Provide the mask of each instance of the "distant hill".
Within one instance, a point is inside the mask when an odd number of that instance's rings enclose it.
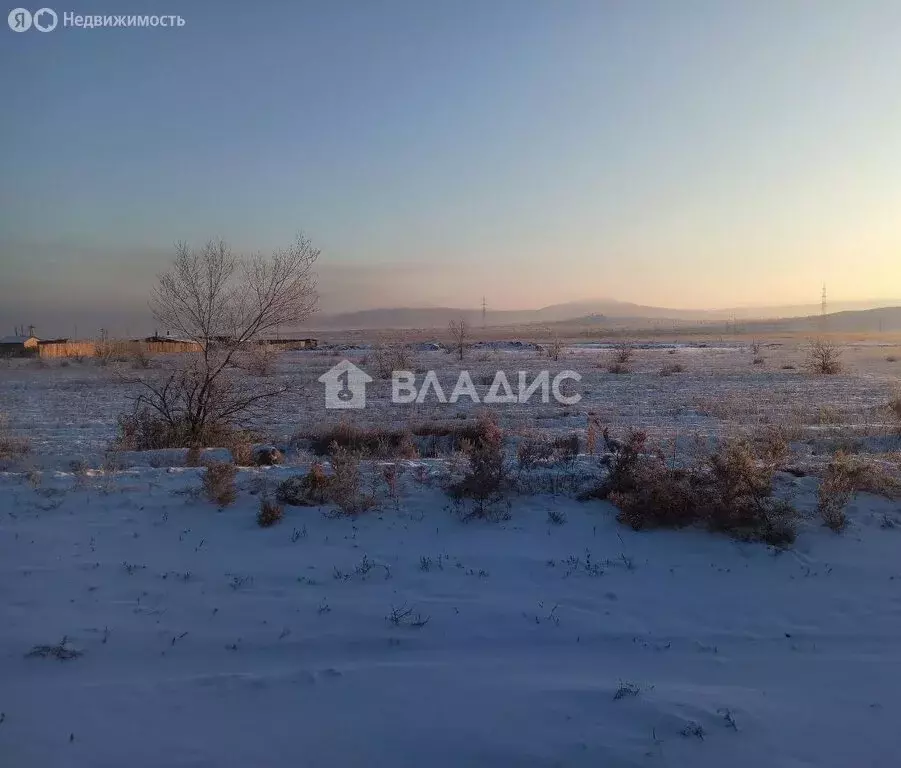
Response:
[[[901,332],[901,306],[893,306],[866,310],[837,312],[828,314],[824,317],[819,315],[812,315],[768,321],[754,321],[742,323],[742,330],[752,333],[795,332],[804,332],[815,333],[823,329],[833,333],[856,333]]]

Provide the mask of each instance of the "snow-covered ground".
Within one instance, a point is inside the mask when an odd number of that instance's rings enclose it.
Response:
[[[709,342],[708,346],[688,345],[636,349],[630,375],[611,374],[606,370],[612,351],[577,343],[566,350],[559,361],[549,360],[538,351],[511,344],[486,345],[469,353],[462,366],[470,371],[481,397],[487,393],[496,370],[503,370],[513,383],[519,370],[525,371],[530,382],[540,370],[578,372],[583,378],[574,388],[583,398],[576,406],[539,402],[492,406],[504,426],[513,432],[534,429],[557,432],[584,431],[590,414],[617,431],[630,427],[643,428],[660,441],[691,434],[724,434],[775,424],[791,428],[804,437],[818,436],[823,430],[874,437],[897,434],[883,406],[901,385],[901,345],[854,344],[843,347],[844,374],[819,378],[804,374],[804,342],[763,342],[759,365],[747,344]],[[132,407],[127,397],[138,391],[131,379],[156,375],[162,371],[132,370],[128,362],[99,367],[90,360],[69,363],[16,360],[0,362],[0,411],[8,416],[12,429],[30,438],[33,467],[66,469],[73,457],[98,465],[116,433],[116,416]],[[287,445],[295,434],[306,434],[326,424],[349,418],[347,411],[326,411],[319,376],[345,357],[372,370],[372,347],[283,353],[276,357],[275,375],[291,389],[251,424],[279,445]],[[421,404],[402,405],[390,403],[391,381],[377,378],[367,389],[367,409],[350,414],[357,424],[395,426],[470,416],[480,407],[464,398],[455,404],[439,404],[430,399]],[[451,393],[461,366],[452,355],[441,352],[418,352],[412,360],[421,384],[425,370],[436,369],[446,394]],[[667,376],[658,375],[666,365],[681,365],[685,372]],[[163,373],[175,360],[162,357]]]
[[[694,530],[636,533],[617,523],[610,504],[548,495],[510,495],[506,521],[462,523],[433,478],[443,468],[441,459],[405,462],[397,500],[380,491],[380,506],[354,519],[329,516],[330,507],[288,507],[282,523],[262,530],[255,521],[261,492],[306,467],[303,453],[289,458],[300,465],[240,470],[238,500],[222,512],[198,495],[201,470],[130,456],[121,472],[98,468],[131,384],[88,364],[44,368],[16,363],[0,370],[0,397],[13,429],[30,436],[34,452],[0,476],[0,765],[22,768],[53,766],[631,766],[895,766],[901,763],[901,505],[860,493],[849,507],[850,528],[837,536],[814,516],[816,478],[778,475],[778,490],[805,514],[796,544],[784,551]],[[746,349],[641,350],[632,375],[611,375],[597,367],[598,351],[573,350],[555,365],[527,353],[487,355],[472,368],[584,370],[585,401],[568,409],[555,404],[499,409],[510,432],[583,430],[590,411],[616,426],[636,420],[660,437],[695,430],[716,433],[794,415],[798,451],[823,432],[864,436],[885,451],[901,447],[880,410],[901,371],[883,349],[848,349],[849,374],[819,379],[780,366],[802,362],[798,349],[765,349],[766,366],[753,365]],[[301,353],[279,356],[279,375],[306,383],[257,425],[279,443],[327,418],[315,379],[338,358]],[[439,406],[394,412],[377,381],[364,419],[383,424],[449,416]],[[456,378],[447,355],[427,352],[417,362]],[[687,372],[662,378],[657,371],[675,358]],[[30,652],[62,642],[63,660]],[[74,475],[68,464],[78,457],[96,469]]]

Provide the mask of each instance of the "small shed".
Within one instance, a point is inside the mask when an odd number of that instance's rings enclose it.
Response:
[[[38,354],[39,340],[36,336],[30,335],[15,335],[0,338],[0,356],[9,357],[20,357],[34,355]]]

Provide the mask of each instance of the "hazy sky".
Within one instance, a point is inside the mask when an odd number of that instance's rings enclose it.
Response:
[[[198,243],[218,234],[244,249],[263,249],[287,242],[302,228],[322,250],[323,310],[395,305],[477,306],[484,292],[492,308],[517,308],[599,296],[676,307],[817,302],[823,280],[836,300],[901,296],[901,2],[769,0],[591,1],[475,0],[288,2],[93,2],[66,6],[75,13],[178,13],[187,21],[181,29],[63,29],[48,33],[0,31],[0,69],[5,73],[0,118],[0,323],[16,319],[70,334],[72,324],[104,322],[105,313],[143,323],[148,287],[180,238]]]

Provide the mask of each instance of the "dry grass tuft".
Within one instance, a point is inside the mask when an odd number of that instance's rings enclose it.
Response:
[[[416,459],[419,455],[436,456],[443,452],[449,453],[460,449],[464,440],[477,439],[479,427],[475,421],[453,422],[428,422],[403,428],[368,427],[356,425],[348,421],[342,421],[335,425],[324,428],[309,437],[311,450],[318,455],[329,455],[334,444],[357,453],[363,458],[396,459]],[[422,446],[417,446],[417,437]],[[294,439],[304,439],[299,435]]]
[[[236,466],[230,462],[211,461],[206,463],[206,469],[202,477],[202,491],[207,499],[222,508],[234,502],[237,497],[237,491],[235,481],[237,470]]]
[[[9,427],[8,417],[4,414],[0,414],[0,460],[4,461],[8,461],[20,458],[30,452],[30,444],[27,439],[13,434]]]
[[[888,404],[889,412],[897,423],[900,430],[901,428],[901,393],[899,393],[892,398],[892,399]]]
[[[198,467],[202,465],[201,455],[202,457],[202,448],[198,446],[192,446],[187,451],[185,459],[185,465],[188,467]]]
[[[284,510],[282,506],[268,498],[264,497],[260,501],[260,505],[257,517],[257,522],[260,527],[269,527],[281,521],[284,514]]]
[[[594,418],[590,418],[588,424],[586,431],[586,452],[591,456],[595,455],[600,427],[598,423]]]

